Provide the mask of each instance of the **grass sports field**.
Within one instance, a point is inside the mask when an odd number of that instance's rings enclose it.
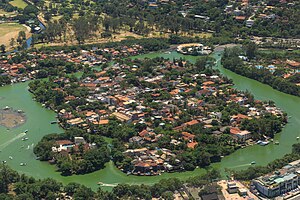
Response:
[[[2,23],[4,24],[0,24],[0,45],[3,44],[7,46],[8,48],[11,37],[12,38],[17,38],[18,34],[21,31],[25,31],[28,35],[28,30],[24,26],[17,23]]]
[[[10,1],[9,3],[14,6],[20,8],[24,9],[28,4],[22,0],[12,0],[14,1]]]
[[[0,16],[5,16],[3,15],[11,17],[17,15],[13,12],[7,12],[1,9],[0,10]]]

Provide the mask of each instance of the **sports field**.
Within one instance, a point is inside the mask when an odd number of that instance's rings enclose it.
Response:
[[[26,31],[24,32],[28,34],[29,32],[30,31],[26,29],[26,27],[17,23],[2,23],[4,24],[0,24],[0,45],[3,44],[7,46],[9,46],[9,41],[10,43],[11,38],[17,38],[18,34],[21,31]]]
[[[14,6],[20,8],[24,9],[28,4],[22,0],[12,0],[14,1],[10,1],[9,3]]]
[[[4,16],[4,15],[8,17],[11,17],[16,15],[16,13],[12,12],[7,12],[1,9],[0,10],[0,16]]]

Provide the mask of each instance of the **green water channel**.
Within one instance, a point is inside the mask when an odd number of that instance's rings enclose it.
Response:
[[[63,131],[57,124],[53,125],[49,123],[55,119],[56,113],[45,108],[40,104],[34,101],[31,94],[28,90],[28,83],[20,83],[12,85],[0,87],[0,104],[0,108],[7,106],[23,110],[27,117],[26,123],[17,128],[9,130],[0,126],[0,160],[6,160],[8,165],[19,172],[37,178],[44,178],[51,177],[66,184],[70,182],[78,182],[94,189],[98,187],[97,182],[105,183],[103,189],[111,190],[111,187],[119,183],[140,184],[152,184],[157,182],[161,179],[175,177],[185,180],[193,176],[199,175],[205,172],[205,169],[198,169],[189,172],[173,173],[165,173],[160,176],[128,176],[117,169],[111,162],[107,164],[105,169],[85,175],[75,175],[67,177],[63,177],[55,170],[55,166],[50,165],[46,162],[42,162],[38,161],[33,153],[33,147],[44,135],[52,133],[59,133]],[[220,163],[213,164],[210,166],[219,169],[223,172],[225,168],[240,170],[250,166],[251,161],[256,161],[257,165],[265,165],[273,160],[281,157],[285,154],[291,152],[291,145],[297,142],[296,137],[300,135],[300,98],[282,93],[275,90],[268,86],[247,78],[240,76],[225,69],[220,66],[220,54],[213,54],[218,61],[216,67],[225,75],[232,79],[235,83],[235,87],[241,90],[248,90],[252,92],[257,99],[264,100],[270,99],[275,101],[276,105],[286,111],[290,117],[288,124],[281,133],[276,135],[275,140],[279,141],[279,145],[270,144],[264,147],[257,145],[241,149],[226,157],[225,156]],[[138,58],[151,57],[156,57],[158,56],[172,59],[182,57],[192,62],[196,61],[196,57],[188,56],[183,56],[175,52],[170,53],[154,53],[138,56]],[[28,128],[27,136],[30,140],[22,141],[19,134]],[[28,166],[20,166],[20,162],[26,162]],[[9,159],[11,155],[13,159]]]

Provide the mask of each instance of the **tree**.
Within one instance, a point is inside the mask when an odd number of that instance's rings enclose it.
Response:
[[[10,169],[7,165],[3,164],[1,164],[0,167],[0,193],[6,193],[8,192],[9,184],[15,182],[18,177],[18,174],[14,171]]]
[[[73,194],[74,199],[79,200],[93,200],[94,193],[91,189],[84,186],[82,186],[78,188],[75,191],[74,196]]]
[[[10,40],[10,45],[12,48],[15,44],[15,40],[16,39],[12,38]]]
[[[207,60],[204,58],[198,58],[195,63],[195,68],[196,66],[197,71],[201,72],[205,70],[206,68],[206,64]]]
[[[24,15],[28,15],[32,14],[37,15],[39,11],[40,10],[36,9],[38,8],[32,5],[28,5],[24,8],[23,13]]]
[[[295,154],[300,154],[300,143],[296,143],[298,144],[294,144],[292,147],[292,152]]]
[[[92,22],[86,17],[82,17],[82,16],[75,20],[74,19],[73,28],[75,35],[76,39],[80,44],[86,40],[86,39],[90,37],[93,30],[91,26],[92,24]]]
[[[253,42],[249,42],[243,46],[244,49],[246,54],[249,59],[253,59],[256,55],[257,45]]]
[[[7,52],[5,51],[6,47],[3,43],[0,47],[2,53],[3,53]]]

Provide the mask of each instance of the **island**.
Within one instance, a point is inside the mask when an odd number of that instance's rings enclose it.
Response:
[[[140,175],[158,175],[164,172],[184,171],[207,166],[214,162],[218,162],[223,157],[232,153],[236,150],[254,144],[260,140],[262,145],[267,145],[287,122],[287,115],[271,101],[258,101],[248,92],[244,92],[233,89],[231,80],[223,76],[211,67],[215,64],[214,58],[205,56],[199,58],[194,64],[182,59],[172,61],[162,58],[117,60],[111,64],[102,64],[98,70],[88,65],[84,67],[82,76],[77,77],[71,74],[63,74],[52,77],[47,81],[35,80],[28,85],[36,100],[56,111],[59,123],[66,131],[64,134],[54,134],[46,136],[37,144],[34,151],[41,160],[55,164],[63,175],[79,174],[91,172],[103,167],[109,156],[120,170],[127,174]],[[94,51],[84,51],[84,56],[89,57]],[[106,138],[111,138],[112,142],[108,144]]]
[[[18,127],[22,125],[26,122],[26,117],[25,113],[21,110],[14,110],[14,109],[7,106],[5,108],[1,109],[0,110],[0,125],[3,126],[8,129],[14,128]]]

